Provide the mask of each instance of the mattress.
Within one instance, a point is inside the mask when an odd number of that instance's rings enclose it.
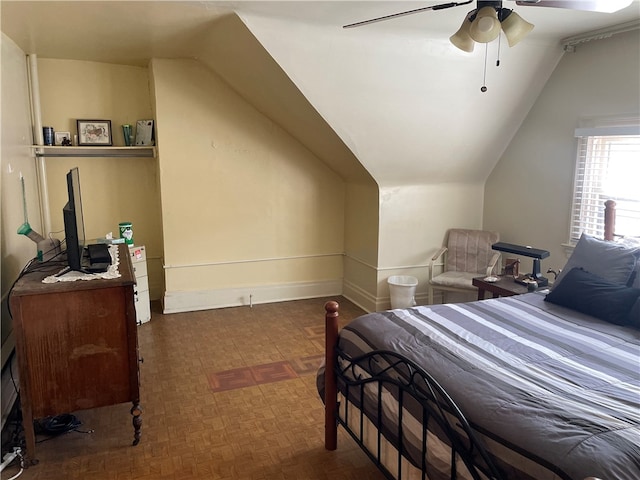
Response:
[[[347,356],[355,357],[373,350],[392,350],[419,364],[443,386],[481,437],[507,478],[530,479],[582,479],[592,475],[603,479],[630,480],[640,478],[640,331],[606,323],[589,316],[545,302],[542,293],[531,294],[460,304],[426,306],[368,314],[353,321],[340,332],[338,348]]]

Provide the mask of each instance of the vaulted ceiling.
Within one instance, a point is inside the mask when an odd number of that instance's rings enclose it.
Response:
[[[177,1],[1,2],[2,30],[26,52],[45,57],[146,65],[150,58],[197,58],[219,74],[258,109],[280,125],[346,178],[356,180],[370,175],[381,185],[440,183],[475,183],[484,181],[510,141],[562,56],[581,53],[564,53],[560,39],[624,22],[640,22],[639,0],[620,12],[609,14],[550,8],[519,7],[509,0],[504,3],[536,26],[532,33],[512,49],[504,41],[478,46],[472,54],[454,48],[448,40],[473,5],[423,13],[352,29],[341,29],[342,24],[443,2],[340,1],[228,2]]]

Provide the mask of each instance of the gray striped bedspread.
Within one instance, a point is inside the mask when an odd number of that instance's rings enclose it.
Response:
[[[591,475],[606,480],[640,480],[640,330],[605,323],[594,318],[545,302],[543,294],[532,294],[460,304],[435,305],[367,314],[351,322],[340,333],[339,348],[352,358],[370,350],[394,350],[419,364],[444,387],[471,423],[481,431],[488,449],[508,467],[509,463],[519,464],[512,471],[522,472],[509,478],[556,479],[581,480]]]

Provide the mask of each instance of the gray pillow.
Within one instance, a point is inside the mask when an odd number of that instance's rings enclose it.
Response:
[[[555,288],[545,297],[546,301],[572,309],[618,325],[632,325],[637,327],[630,316],[632,308],[640,296],[640,289],[631,288],[604,280],[596,275],[578,268],[574,268],[565,275],[562,283]]]
[[[559,284],[568,272],[575,268],[581,268],[610,282],[626,286],[640,256],[640,247],[634,247],[610,241],[601,240],[583,233],[568,261],[554,283],[554,288]]]
[[[640,237],[629,237],[621,239],[618,243],[627,247],[631,249],[635,248],[640,250]],[[635,288],[640,288],[640,257],[639,257],[634,271],[632,274],[634,278],[633,279],[631,286]],[[637,310],[640,312],[640,309]]]
[[[640,297],[635,303],[630,312],[629,313],[629,325],[630,325],[636,328],[640,329]]]

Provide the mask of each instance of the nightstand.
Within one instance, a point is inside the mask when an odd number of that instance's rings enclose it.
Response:
[[[523,294],[529,292],[528,288],[521,284],[515,282],[512,276],[500,276],[496,282],[489,282],[484,279],[487,277],[477,277],[472,280],[473,285],[478,288],[478,300],[483,300],[485,297],[485,291],[491,292],[494,299],[501,296],[511,296]]]

